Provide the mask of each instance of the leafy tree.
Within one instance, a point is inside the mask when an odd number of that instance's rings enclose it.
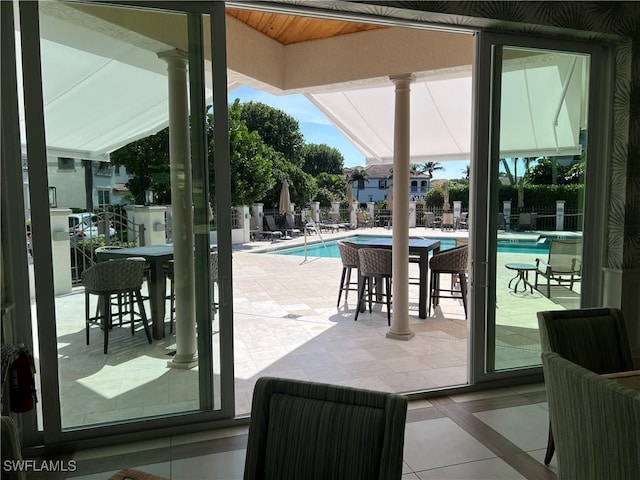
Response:
[[[364,183],[368,177],[366,170],[356,167],[352,172],[350,176],[349,181],[357,181],[356,199],[359,204],[359,194],[360,190],[364,188]]]
[[[286,179],[289,184],[291,202],[299,206],[305,205],[311,199],[316,195],[317,187],[315,180],[312,176],[306,173],[299,167],[293,164],[280,156],[273,160],[273,176],[275,180],[275,185],[265,194],[261,200],[265,205],[274,206],[278,204],[281,191],[282,182]]]
[[[433,173],[436,171],[442,170],[445,168],[438,162],[425,162],[421,164],[420,163],[419,170],[421,173],[427,173],[432,179],[433,177]]]
[[[261,199],[275,184],[272,167],[276,159],[283,156],[264,143],[257,132],[250,132],[240,117],[240,107],[235,105],[229,108],[229,130],[231,165],[231,186],[232,196],[231,200],[233,205],[251,204]],[[131,143],[111,153],[111,160],[114,164],[125,166],[132,177],[127,184],[137,203],[144,203],[144,191],[150,188],[155,191],[159,205],[171,203],[169,145],[169,130],[165,128],[156,134]],[[215,197],[214,135],[213,117],[210,113],[207,117],[208,154],[210,181],[210,196]]]
[[[136,202],[140,204],[144,203],[144,191],[151,188],[156,194],[158,204],[171,203],[170,183],[169,150],[169,131],[167,127],[157,133],[124,146],[110,154],[110,159],[113,164],[124,166],[133,177],[126,183]]]
[[[301,152],[305,139],[300,131],[298,121],[293,117],[278,109],[259,102],[246,102],[241,105],[237,98],[232,106],[240,108],[240,117],[246,124],[250,131],[256,131],[267,145],[284,155],[285,159],[300,167],[304,164]]]
[[[303,160],[303,170],[310,175],[316,176],[324,172],[331,174],[341,174],[344,162],[344,156],[336,149],[325,144],[305,144],[302,148],[301,153]]]
[[[322,172],[315,177],[316,183],[319,190],[325,190],[332,197],[329,202],[333,199],[341,199],[346,197],[347,182],[343,175],[333,174]]]
[[[549,158],[543,158],[538,160],[537,164],[527,171],[525,175],[525,181],[530,184],[539,185],[550,185],[554,184],[553,180],[554,172],[554,166],[556,170],[557,184],[563,185],[572,184],[577,184],[582,183],[584,176],[584,164],[581,160],[570,165],[565,165],[554,162]]]
[[[229,109],[229,120],[230,162],[232,201],[232,205],[250,205],[262,199],[276,184],[273,173],[273,165],[283,156],[264,143],[258,133],[254,131],[250,131],[241,119],[241,107],[236,101]],[[214,134],[213,115],[208,113],[207,124],[209,143],[209,159],[210,193],[213,198],[215,186],[215,171],[213,154],[214,148]]]

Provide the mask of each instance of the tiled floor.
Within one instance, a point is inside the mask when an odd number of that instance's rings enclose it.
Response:
[[[355,294],[336,308],[338,284],[342,267],[339,259],[256,254],[254,250],[304,242],[299,239],[285,242],[256,242],[233,253],[233,293],[236,414],[249,412],[253,385],[259,376],[270,375],[341,384],[384,391],[409,392],[465,383],[467,367],[467,323],[460,301],[444,299],[434,315],[424,320],[417,317],[418,286],[409,286],[409,323],[417,335],[408,342],[387,339],[386,310],[361,314],[357,323],[353,321]],[[110,336],[109,355],[103,355],[100,329],[93,329],[89,347],[84,342],[84,294],[80,289],[70,294],[56,297],[56,310],[63,427],[70,427],[198,409],[197,369],[187,371],[167,368],[168,355],[175,347],[175,336],[169,335],[148,345],[140,331],[133,338],[127,329],[114,329]],[[514,272],[498,268],[496,361],[501,368],[537,364],[541,356],[535,311],[567,307],[578,298],[576,294],[555,295],[552,302],[537,291],[516,293],[506,287]],[[502,253],[499,262],[534,262],[534,254]],[[439,236],[452,234],[424,228],[411,231],[412,235]],[[390,235],[387,229],[364,229],[354,233]],[[338,236],[325,233],[326,240]],[[220,371],[214,359],[214,372]],[[455,232],[465,237],[466,232]]]
[[[557,468],[555,458],[549,468],[542,464],[547,441],[548,415],[543,384],[532,385],[411,401],[409,407],[405,436],[403,480],[428,479],[485,480],[506,479],[555,479]],[[230,480],[242,478],[248,427],[241,426],[221,430],[157,439],[152,441],[76,452],[72,457],[77,463],[77,471],[66,476],[78,480],[105,480],[122,468],[132,468],[176,480]]]

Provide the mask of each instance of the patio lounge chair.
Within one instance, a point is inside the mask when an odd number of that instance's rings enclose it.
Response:
[[[444,230],[454,230],[455,228],[455,221],[454,214],[452,213],[443,213],[441,223],[441,229]]]
[[[358,211],[357,214],[357,226],[358,228],[362,228],[371,227],[372,225],[371,219],[369,217],[366,213],[362,211]]]
[[[459,229],[464,230],[468,230],[468,212],[462,212],[460,216],[458,221],[458,225]]]
[[[365,479],[369,480],[400,479],[402,475],[404,438],[407,407],[407,398],[398,394],[298,380],[263,377],[257,380],[254,390],[248,436],[244,474],[244,480],[333,479]]]
[[[574,283],[579,282],[581,278],[582,239],[570,240],[565,240],[553,239],[550,244],[548,258],[546,262],[536,257],[536,272],[534,288],[538,289],[539,281],[539,277],[543,277],[547,279],[547,283],[542,285],[546,285],[547,289],[547,297],[551,299],[551,280],[555,281],[559,286],[568,285],[572,291]]]
[[[276,238],[282,238],[282,231],[278,229],[277,225],[276,225],[274,217],[271,215],[264,215],[264,221],[266,225],[265,229],[259,232],[259,235],[270,238],[272,241]]]
[[[289,232],[290,232],[291,236],[299,236],[301,231],[300,230],[300,229],[296,227],[294,218],[292,214],[288,213],[284,215],[285,221],[285,230]]]
[[[536,219],[537,213],[520,213],[518,217],[518,230],[525,231],[531,231],[535,230],[536,223]]]
[[[432,212],[426,212],[425,215],[425,227],[430,227],[433,229],[440,226],[441,222],[441,221],[440,217],[436,217],[434,213]]]

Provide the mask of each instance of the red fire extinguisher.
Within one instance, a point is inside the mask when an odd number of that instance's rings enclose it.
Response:
[[[35,376],[35,367],[33,357],[25,347],[19,350],[18,356],[10,366],[10,408],[12,412],[21,413],[31,411],[34,407],[37,401],[34,374]]]

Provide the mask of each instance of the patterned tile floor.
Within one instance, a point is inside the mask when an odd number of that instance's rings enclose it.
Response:
[[[409,323],[417,335],[408,342],[387,339],[386,310],[360,314],[358,322],[354,322],[355,292],[337,309],[336,304],[341,265],[340,259],[299,257],[255,253],[261,249],[304,243],[301,238],[287,241],[251,243],[233,253],[233,284],[236,414],[249,413],[254,382],[259,376],[271,375],[349,385],[386,391],[407,392],[466,383],[467,355],[467,324],[460,301],[443,300],[435,315],[423,320],[417,317],[418,286],[409,286]],[[108,355],[102,354],[102,338],[99,329],[92,329],[90,346],[84,344],[84,294],[79,290],[56,298],[56,312],[63,426],[78,426],[196,409],[198,405],[197,369],[187,371],[166,368],[166,363],[175,347],[175,336],[167,336],[148,345],[141,331],[132,337],[127,328],[113,329]],[[496,359],[500,368],[539,363],[539,344],[535,311],[576,306],[578,295],[565,289],[553,291],[553,302],[539,293],[514,292],[506,286],[514,273],[498,266]],[[516,254],[499,255],[499,265],[515,261],[533,263],[535,254]],[[452,234],[424,228],[412,231],[411,235],[435,236]],[[362,234],[391,234],[387,229],[366,229],[355,232]],[[323,234],[325,239],[336,238],[345,234]],[[219,373],[219,365],[214,361],[214,373]],[[454,232],[459,236],[466,236],[466,232]]]
[[[544,386],[539,384],[410,401],[405,434],[403,480],[434,479],[476,480],[515,479],[548,480],[556,479],[557,465],[555,456],[548,468],[542,464],[547,441],[548,415]],[[122,468],[131,468],[175,480],[233,480],[242,478],[247,437],[247,426],[237,426],[228,428],[108,447],[80,450],[63,458],[77,461],[77,470],[66,475],[48,476],[47,480],[70,478],[77,480],[105,480]]]

